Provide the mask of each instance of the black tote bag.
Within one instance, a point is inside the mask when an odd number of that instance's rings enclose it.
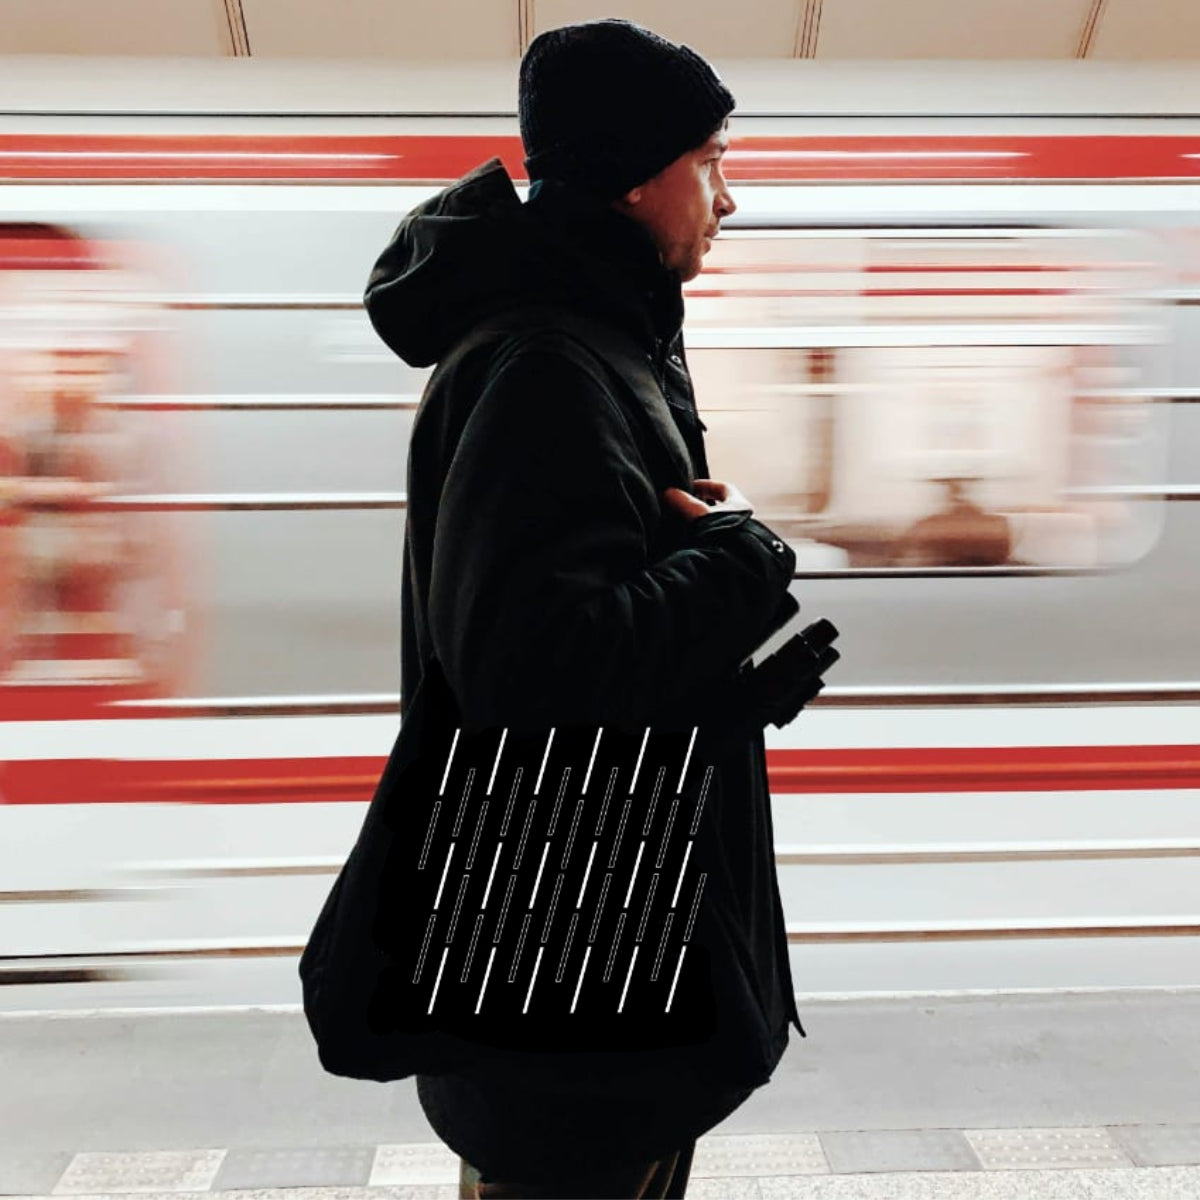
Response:
[[[461,1071],[499,1054],[617,1056],[651,1069],[646,1053],[678,1055],[711,1042],[718,1027],[711,944],[721,927],[712,899],[720,886],[705,808],[713,771],[698,754],[697,731],[578,727],[524,732],[496,729],[464,731],[441,668],[429,662],[356,842],[318,917],[300,964],[305,1011],[323,1067],[335,1074],[377,1080]]]

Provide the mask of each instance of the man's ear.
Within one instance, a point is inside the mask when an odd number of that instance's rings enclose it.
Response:
[[[623,213],[628,213],[638,205],[642,199],[644,194],[643,186],[639,185],[614,201],[613,206]]]

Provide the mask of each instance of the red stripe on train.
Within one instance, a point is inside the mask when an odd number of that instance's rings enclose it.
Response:
[[[452,180],[494,155],[500,157],[515,177],[523,178],[523,152],[517,136],[409,135],[362,137],[257,135],[0,135],[0,178],[11,180],[187,180],[217,182],[271,180],[387,182]],[[726,174],[735,181],[794,182],[806,181],[1171,180],[1191,181],[1200,178],[1200,136],[1063,135],[1059,136],[916,137],[910,136],[790,137],[736,137],[726,159]]]
[[[1177,746],[944,748],[847,750],[777,750],[767,754],[772,793],[920,793],[1180,789],[1200,788],[1200,746]],[[10,804],[145,802],[238,804],[365,801],[371,797],[385,760],[376,756],[298,759],[123,761],[99,760],[33,760],[0,764],[0,801]]]

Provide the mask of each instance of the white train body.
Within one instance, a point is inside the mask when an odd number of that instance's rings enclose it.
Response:
[[[732,477],[799,547],[798,598],[841,628],[843,655],[824,698],[768,740],[780,881],[798,988],[813,993],[1200,985],[1200,620],[1200,269],[1200,85],[1186,69],[731,64],[725,74],[740,102],[729,164],[739,208],[689,296],[688,342],[716,475]],[[7,61],[0,87],[0,438],[21,445],[20,389],[91,354],[94,459],[108,471],[88,510],[46,495],[88,478],[82,467],[43,468],[39,493],[26,457],[0,461],[15,524],[0,531],[0,929],[0,1009],[297,1002],[295,958],[357,825],[397,726],[400,557],[407,436],[425,373],[406,368],[375,339],[359,303],[367,272],[402,214],[453,175],[498,152],[519,169],[511,69],[182,63],[169,79],[140,63],[103,65],[83,89],[58,61]],[[936,511],[944,481],[966,478],[979,509],[1006,531],[1004,554],[933,562],[902,533]],[[31,601],[30,578],[90,580],[92,600]]]

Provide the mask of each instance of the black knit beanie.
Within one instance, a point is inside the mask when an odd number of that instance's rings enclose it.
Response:
[[[705,60],[687,46],[675,44],[629,21],[606,19],[549,30],[534,39],[521,62],[519,80],[519,123],[530,181],[546,178],[572,183],[606,199],[616,199],[653,176],[685,152],[702,144],[722,123],[735,106],[734,98]]]

